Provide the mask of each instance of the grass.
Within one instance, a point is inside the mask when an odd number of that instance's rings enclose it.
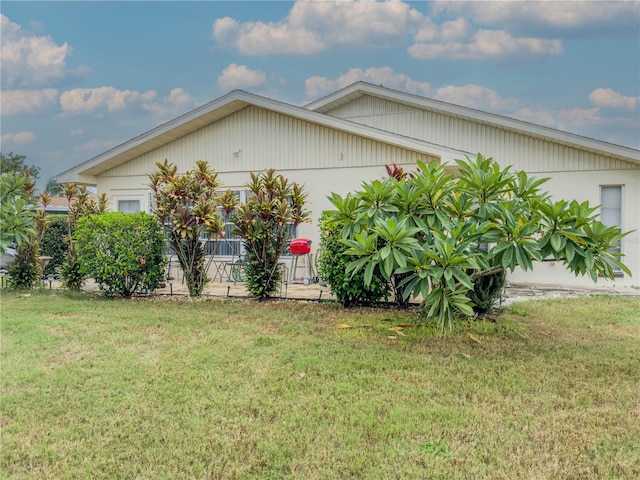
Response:
[[[43,291],[28,296],[2,292],[1,470],[7,479],[137,478],[142,479],[469,479],[578,479],[639,478],[640,472],[640,300],[631,298],[597,297],[519,303],[505,310],[495,322],[471,322],[443,339],[433,328],[388,329],[417,321],[411,312],[364,309],[347,311],[332,303],[286,302],[259,303],[243,300],[111,300]]]

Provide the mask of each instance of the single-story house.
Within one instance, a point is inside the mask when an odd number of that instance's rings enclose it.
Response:
[[[196,159],[206,160],[218,173],[226,188],[237,191],[242,200],[249,173],[274,168],[291,180],[304,184],[308,193],[313,223],[298,226],[297,236],[311,239],[315,251],[319,242],[317,220],[322,211],[331,207],[327,197],[332,191],[343,195],[360,187],[361,183],[386,176],[385,166],[394,163],[408,170],[414,168],[417,160],[455,164],[454,160],[480,153],[516,170],[523,170],[534,176],[552,178],[544,187],[556,198],[587,200],[593,205],[602,205],[603,221],[635,231],[624,239],[621,249],[634,276],[623,275],[602,283],[623,286],[640,286],[640,150],[617,145],[497,115],[361,82],[357,82],[303,107],[295,106],[239,90],[234,91],[155,128],[58,175],[58,183],[72,181],[96,186],[99,194],[106,193],[112,208],[124,211],[151,211],[151,195],[146,175],[155,168],[156,162],[168,159],[182,172],[194,167]],[[590,285],[590,278],[576,278],[558,264],[535,265],[534,272],[513,272],[511,281],[573,285]]]

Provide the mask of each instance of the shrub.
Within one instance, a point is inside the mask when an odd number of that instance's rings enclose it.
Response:
[[[92,277],[107,295],[119,294],[127,298],[144,290],[154,291],[164,279],[165,258],[163,252],[165,242],[160,224],[152,217],[143,212],[134,214],[125,214],[121,212],[109,212],[79,218],[74,235],[78,259],[83,273]]]
[[[73,233],[78,220],[83,217],[92,214],[105,212],[107,205],[107,201],[104,193],[99,197],[97,202],[92,198],[90,193],[85,185],[78,186],[73,183],[66,183],[62,185],[62,190],[69,203],[69,212],[67,216],[68,235],[67,250],[64,260],[59,270],[63,284],[71,291],[79,291],[85,282],[86,276],[83,272],[80,262],[78,261]]]
[[[233,232],[241,237],[247,253],[247,269],[246,274],[247,288],[251,296],[260,300],[268,299],[277,291],[281,283],[282,273],[279,263],[279,258],[287,249],[289,238],[287,224],[298,225],[306,220],[311,213],[304,209],[307,195],[302,187],[295,183],[291,183],[272,168],[259,174],[251,173],[251,181],[246,185],[252,195],[247,204],[239,206],[232,218],[235,228]]]
[[[235,199],[229,190],[226,194],[220,194],[216,189],[222,184],[217,178],[217,173],[209,167],[206,161],[198,160],[195,168],[183,174],[177,174],[177,166],[166,161],[156,163],[157,169],[148,175],[155,202],[154,215],[164,228],[164,234],[171,249],[178,257],[190,296],[200,296],[208,279],[207,272],[214,256],[212,254],[207,261],[202,239],[212,235],[222,239],[225,229],[217,207],[221,206],[226,211],[235,205]]]
[[[29,289],[33,287],[40,278],[40,269],[38,259],[38,245],[36,241],[23,241],[17,248],[15,257],[11,265],[8,270],[9,278],[9,286],[14,289]]]
[[[66,215],[51,215],[48,220],[48,223],[45,229],[44,234],[40,242],[40,255],[52,257],[44,271],[44,275],[56,274],[64,261],[68,248],[68,227]]]
[[[494,273],[488,275],[480,276],[474,279],[473,286],[473,290],[469,291],[467,295],[473,304],[473,311],[479,314],[485,314],[490,312],[497,302],[504,288],[506,281],[506,273],[503,269]]]
[[[347,247],[340,240],[340,232],[342,227],[330,221],[324,215],[318,220],[321,233],[320,248],[320,254],[318,260],[318,274],[321,279],[329,283],[331,292],[342,305],[346,307],[361,305],[369,305],[389,296],[389,284],[383,280],[381,276],[374,276],[369,287],[365,283],[363,269],[352,275],[346,273],[347,267],[352,261],[351,257],[345,254]]]

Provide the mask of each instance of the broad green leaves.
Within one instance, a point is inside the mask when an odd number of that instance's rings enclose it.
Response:
[[[595,281],[600,276],[612,278],[614,265],[629,273],[614,250],[624,235],[618,228],[605,226],[596,219],[596,208],[586,203],[554,201],[540,187],[548,180],[531,178],[524,172],[512,172],[510,167],[502,168],[492,159],[478,154],[475,159],[457,160],[460,176],[454,179],[439,163],[418,163],[417,171],[363,184],[362,190],[342,197],[334,193],[329,197],[335,209],[324,213],[330,224],[339,226],[346,254],[354,257],[346,270],[351,274],[363,271],[365,283],[369,285],[375,277],[383,279],[391,284],[397,303],[402,305],[412,298],[421,298],[428,318],[436,317],[443,330],[453,327],[455,316],[474,314],[468,295],[476,288],[475,280],[493,274],[501,275],[518,267],[528,270],[533,268],[533,263],[546,260],[561,261],[575,274],[588,275]]]
[[[24,176],[11,172],[0,175],[0,253],[4,253],[6,248],[14,243],[18,245],[27,240],[29,236],[36,233],[36,225],[35,221],[36,211],[36,206],[29,191],[31,182]]]

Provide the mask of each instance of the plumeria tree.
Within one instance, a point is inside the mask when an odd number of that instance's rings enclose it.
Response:
[[[489,309],[496,292],[503,284],[505,273],[518,267],[528,271],[537,262],[552,261],[561,262],[575,275],[588,275],[595,283],[599,277],[612,278],[616,267],[631,275],[614,248],[626,234],[616,227],[607,226],[598,220],[597,208],[585,202],[554,200],[540,188],[546,180],[530,178],[525,172],[513,172],[510,167],[501,168],[496,161],[478,154],[475,159],[457,160],[459,174],[455,179],[441,164],[418,162],[418,170],[407,174],[398,169],[389,169],[390,176],[384,180],[364,183],[361,190],[343,197],[334,193],[330,198],[335,209],[324,213],[341,225],[342,242],[353,259],[347,268],[348,273],[363,271],[367,286],[377,275],[391,284],[397,302],[401,305],[413,298],[422,298],[425,316],[437,319],[442,330],[453,328],[457,317],[473,315],[480,303],[485,302],[483,309]]]
[[[219,238],[224,238],[224,225],[217,208],[224,204],[224,208],[232,210],[235,206],[233,195],[221,193],[217,190],[221,185],[216,172],[211,169],[206,161],[198,160],[195,168],[182,174],[177,174],[177,167],[166,160],[156,164],[157,169],[148,175],[154,198],[154,214],[164,228],[166,238],[171,248],[176,255],[183,271],[190,296],[200,296],[207,281],[207,271],[212,257],[207,261],[203,238],[213,235]]]

